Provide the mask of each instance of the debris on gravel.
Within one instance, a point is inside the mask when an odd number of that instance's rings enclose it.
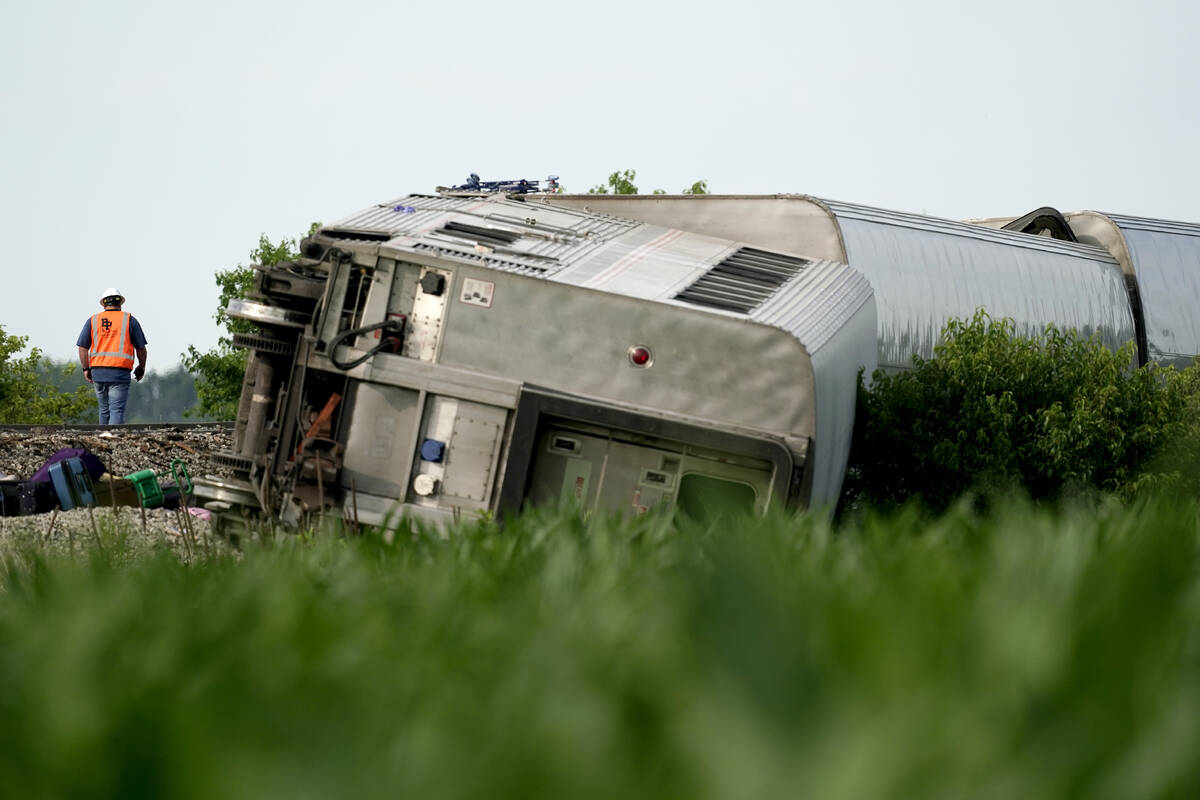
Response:
[[[64,448],[84,448],[99,457],[111,475],[121,477],[140,470],[151,469],[159,476],[169,478],[171,461],[181,459],[193,478],[208,474],[227,475],[227,471],[213,462],[212,455],[230,448],[232,431],[227,428],[214,426],[201,428],[108,429],[100,431],[64,429],[49,427],[28,432],[0,431],[0,475],[23,479],[30,477],[57,451]]]
[[[120,477],[145,469],[152,469],[160,480],[171,480],[171,461],[182,459],[192,479],[207,475],[228,476],[230,471],[211,460],[214,454],[229,450],[232,432],[228,427],[74,430],[47,426],[26,432],[0,431],[0,478],[25,479],[30,477],[57,451],[66,448],[83,448],[96,455],[112,476]],[[198,556],[190,540],[185,542],[189,526],[202,553],[204,536],[210,539],[210,547],[229,550],[228,542],[209,536],[209,521],[190,514],[186,517],[172,510],[146,509],[143,523],[142,508],[95,508],[0,519],[0,543],[10,545],[32,541],[54,550],[80,549],[92,544],[98,531],[102,542],[123,539],[129,553],[165,545],[189,561]]]

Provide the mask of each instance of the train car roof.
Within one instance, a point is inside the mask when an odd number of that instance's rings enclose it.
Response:
[[[872,288],[863,274],[843,263],[765,250],[727,239],[587,211],[527,203],[501,194],[411,194],[364,209],[321,228],[321,235],[350,242],[376,242],[389,248],[432,254],[490,269],[724,315],[734,315],[787,330],[812,353],[836,334],[842,324],[873,298]]]

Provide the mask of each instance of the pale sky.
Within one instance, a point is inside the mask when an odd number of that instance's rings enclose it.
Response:
[[[151,368],[170,369],[189,343],[205,349],[216,343],[214,272],[246,262],[260,235],[291,237],[377,202],[462,181],[472,171],[486,179],[558,176],[568,191],[584,191],[616,169],[636,168],[639,187],[676,192],[702,177],[719,193],[793,192],[951,218],[1020,215],[1044,204],[1200,222],[1200,4],[1193,0],[1006,2],[849,0],[813,2],[540,2],[211,2],[197,3],[0,0],[4,30],[0,61],[0,225],[5,237],[2,327],[57,358],[74,358],[74,340],[105,286],[119,287],[148,336]]]

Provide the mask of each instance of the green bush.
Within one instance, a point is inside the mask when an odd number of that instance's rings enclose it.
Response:
[[[54,367],[36,346],[23,358],[16,357],[26,346],[29,337],[8,335],[0,325],[0,424],[62,423],[82,418],[96,408],[97,400],[89,384],[70,391],[61,391],[43,379],[41,371],[54,370],[64,379],[76,370],[77,365],[69,364],[60,368]]]
[[[191,345],[181,356],[183,367],[194,376],[198,405],[186,413],[190,416],[232,421],[236,416],[246,368],[247,351],[233,345],[232,338],[237,333],[255,333],[258,329],[252,322],[229,317],[225,309],[231,299],[247,297],[255,287],[257,274],[253,268],[238,264],[234,269],[215,272],[215,281],[220,290],[218,307],[214,314],[215,320],[227,333],[220,337],[216,346],[203,353]],[[251,262],[271,267],[298,257],[296,239],[282,239],[274,245],[266,235],[261,234],[258,246],[250,254]],[[309,230],[309,236],[320,227],[314,222]]]
[[[1173,490],[1177,495],[1192,498],[1200,497],[1200,364],[1168,375],[1164,403],[1172,411],[1162,434],[1162,443],[1158,451],[1151,459],[1148,467],[1138,478],[1134,488],[1141,489],[1150,487]]]
[[[913,369],[892,376],[876,372],[870,391],[860,391],[860,413],[844,504],[865,502],[885,508],[917,498],[930,507],[941,510],[968,491],[991,492],[1018,488],[1036,499],[1055,499],[1070,491],[1094,489],[1129,494],[1140,486],[1165,483],[1186,484],[1188,454],[1177,443],[1196,435],[1200,378],[1195,367],[1179,373],[1172,369],[1133,368],[1133,343],[1113,353],[1095,339],[1049,326],[1039,338],[1016,337],[1012,320],[994,320],[981,310],[970,321],[951,320],[943,331],[943,340],[930,361],[915,356]],[[1169,466],[1154,463],[1171,449],[1176,451]]]

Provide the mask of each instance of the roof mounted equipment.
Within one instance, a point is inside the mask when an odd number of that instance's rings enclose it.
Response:
[[[451,191],[469,192],[523,194],[545,192],[554,193],[559,191],[558,175],[551,175],[546,178],[546,187],[544,191],[539,185],[541,181],[524,179],[489,181],[482,181],[477,173],[471,173],[464,184],[451,187]]]

